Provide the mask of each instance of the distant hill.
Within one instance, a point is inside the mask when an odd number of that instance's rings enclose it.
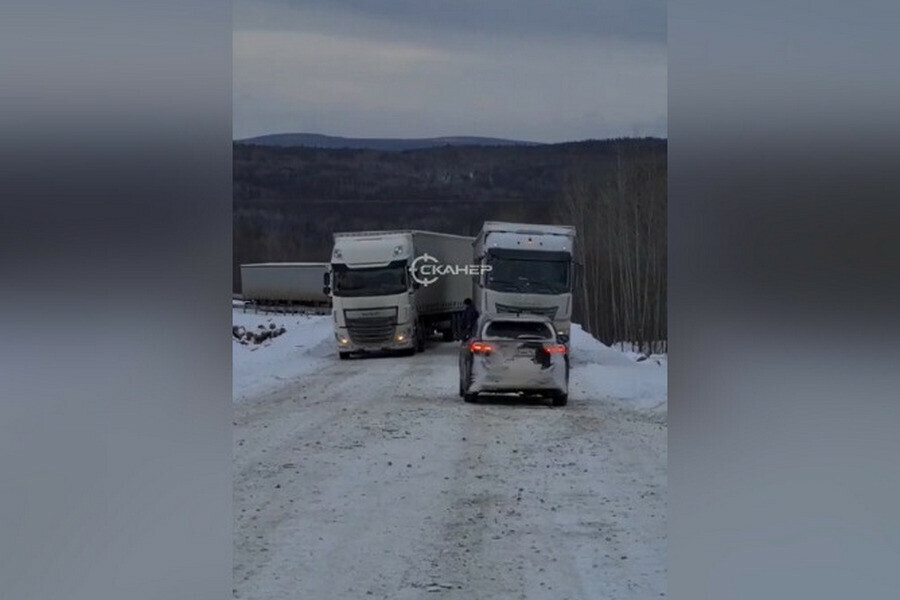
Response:
[[[236,141],[241,144],[275,147],[302,147],[332,149],[364,149],[384,151],[400,151],[415,150],[449,146],[531,146],[539,144],[532,142],[473,136],[458,136],[427,138],[351,138],[309,133],[282,133],[254,137]]]

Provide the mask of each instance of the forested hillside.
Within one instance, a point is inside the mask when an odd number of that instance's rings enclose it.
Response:
[[[576,292],[576,321],[606,342],[666,339],[666,141],[657,139],[625,139],[531,146],[501,146],[445,147],[397,152],[370,150],[234,145],[234,290],[240,290],[240,263],[270,261],[328,261],[333,231],[412,228],[475,236],[485,220],[573,224],[578,228],[579,288]]]

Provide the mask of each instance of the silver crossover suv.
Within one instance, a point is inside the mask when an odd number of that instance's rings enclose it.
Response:
[[[547,317],[536,315],[489,314],[480,317],[473,336],[462,343],[459,356],[459,392],[466,402],[476,402],[480,393],[508,393],[539,394],[551,398],[553,406],[566,406],[568,395],[568,348],[559,338],[552,323]]]

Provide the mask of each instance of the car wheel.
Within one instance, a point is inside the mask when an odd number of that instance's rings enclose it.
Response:
[[[568,397],[567,393],[558,392],[553,395],[552,400],[552,406],[556,407],[567,406]]]

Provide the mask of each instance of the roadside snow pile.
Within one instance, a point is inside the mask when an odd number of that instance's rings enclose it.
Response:
[[[571,331],[572,359],[572,365],[587,364],[622,365],[633,365],[636,361],[624,353],[605,345],[582,329],[580,325],[573,324]]]
[[[331,317],[327,316],[251,314],[233,310],[233,400],[237,402],[247,397],[258,395],[324,367],[330,362],[329,358],[334,354],[332,341],[333,333]],[[238,332],[243,332],[244,338],[238,339]],[[253,336],[252,343],[246,339],[247,335]]]
[[[609,399],[638,410],[646,410],[665,414],[667,410],[667,362],[664,355],[653,355],[648,360],[638,361],[639,354],[622,352],[605,345],[587,333],[578,325],[573,324],[571,334],[571,362],[570,395],[592,399]]]

